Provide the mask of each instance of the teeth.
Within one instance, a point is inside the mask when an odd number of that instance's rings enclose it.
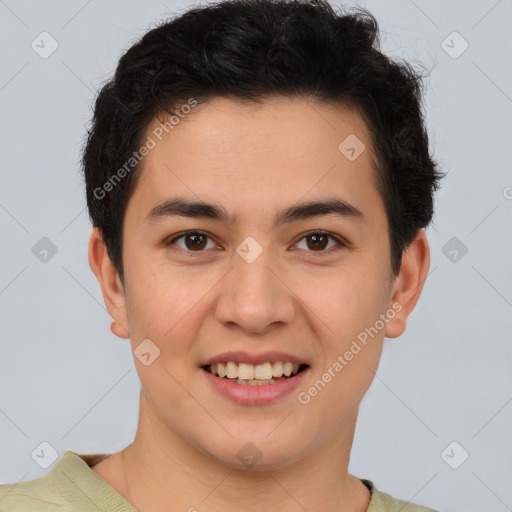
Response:
[[[273,380],[272,379],[268,380],[247,380],[237,379],[236,381],[238,384],[254,386],[265,385],[271,384],[277,382]]]
[[[244,363],[240,363],[238,366],[238,378],[241,379],[246,380],[250,380],[254,379],[255,373],[255,367],[252,365]]]
[[[272,378],[276,378],[289,377],[298,373],[299,365],[291,362],[277,361],[273,363],[268,362],[257,365],[253,365],[245,363],[237,363],[231,361],[224,363],[215,363],[210,366],[210,371],[213,375],[217,375],[222,378],[226,378],[242,384],[250,383],[250,385],[255,385],[274,382]]]
[[[281,377],[283,374],[283,365],[281,361],[277,361],[279,362],[274,363],[273,367],[273,371],[272,376],[277,377]]]
[[[273,375],[272,366],[270,363],[263,363],[265,364],[257,365],[255,368],[255,379],[262,380],[267,380],[271,379]]]
[[[228,378],[237,378],[238,376],[238,366],[233,362],[228,362],[226,365],[226,374]],[[214,367],[216,367],[216,365],[212,365],[212,373],[217,374],[219,374],[218,373]]]

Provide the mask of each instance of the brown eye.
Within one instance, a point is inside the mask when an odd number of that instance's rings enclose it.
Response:
[[[189,231],[182,234],[165,243],[166,246],[170,246],[175,245],[180,248],[187,252],[202,252],[206,248],[209,237],[205,233],[194,231]],[[175,243],[183,238],[184,245],[181,246]],[[211,241],[214,247],[216,244]]]
[[[312,243],[308,243],[308,247],[314,249],[318,249],[323,250],[327,246],[329,237],[323,234],[314,234],[306,237],[306,239],[310,240],[311,242]]]
[[[165,243],[166,246],[170,247],[175,245],[184,252],[191,253],[200,253],[207,249],[208,239],[212,244],[211,249],[218,246],[206,233],[195,231],[187,231]],[[334,241],[334,246],[329,247],[335,250],[346,247],[346,244],[339,238],[327,232],[314,232],[304,236],[299,242],[306,240],[306,252],[326,253],[331,252],[327,250],[330,241]],[[183,245],[175,243],[183,239]]]
[[[205,247],[207,238],[205,235],[199,234],[188,234],[184,236],[184,238],[186,247],[191,250],[199,249],[203,249]]]
[[[342,240],[329,233],[323,232],[315,232],[306,235],[299,242],[299,244],[302,240],[306,240],[306,251],[311,252],[326,253],[331,251],[326,250],[329,244],[329,240],[333,240],[335,243],[334,247],[338,246],[338,248],[345,247],[345,245]]]

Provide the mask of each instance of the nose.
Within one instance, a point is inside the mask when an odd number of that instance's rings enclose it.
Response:
[[[233,256],[233,268],[222,281],[222,286],[219,291],[219,296],[216,303],[215,314],[218,321],[227,326],[235,324],[247,332],[260,333],[270,330],[280,324],[287,324],[292,323],[297,310],[292,290],[286,286],[286,277],[282,268],[271,250],[267,248],[253,261],[244,259],[237,252]]]

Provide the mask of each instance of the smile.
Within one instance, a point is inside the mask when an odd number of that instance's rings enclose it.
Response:
[[[260,406],[273,404],[293,395],[294,391],[303,384],[311,369],[309,365],[277,361],[253,365],[246,363],[236,363],[231,360],[224,363],[214,363],[201,367],[201,372],[213,392],[217,395],[237,404],[247,406]]]
[[[204,369],[208,371],[213,375],[227,380],[236,384],[245,385],[257,386],[273,384],[291,378],[295,376],[306,368],[306,364],[301,365],[287,361],[266,362],[261,364],[255,365],[247,363],[239,363],[232,361],[220,362],[205,366]]]

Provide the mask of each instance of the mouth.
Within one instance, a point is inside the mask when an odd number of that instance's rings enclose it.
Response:
[[[283,381],[292,380],[304,371],[309,368],[309,364],[293,362],[286,360],[278,360],[265,362],[258,364],[253,364],[228,360],[204,365],[201,368],[215,377],[236,384],[247,386],[266,386],[279,383]]]
[[[311,370],[311,366],[306,361],[292,354],[279,351],[267,351],[256,354],[245,351],[228,351],[201,362],[199,368],[205,379],[208,387],[217,395],[243,406],[263,406],[279,403],[283,400],[289,400],[295,390],[306,381]]]

